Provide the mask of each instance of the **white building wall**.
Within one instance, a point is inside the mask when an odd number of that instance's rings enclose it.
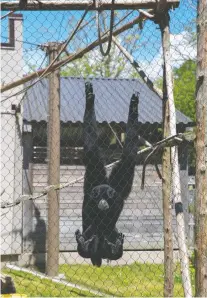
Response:
[[[21,90],[24,87],[20,86],[3,93],[1,96],[1,100],[7,99],[1,104],[1,194],[1,202],[13,202],[22,195],[22,165],[23,161],[22,142],[22,119],[21,112],[15,115],[15,111],[12,108],[12,104],[18,106],[23,95],[13,96],[12,98],[6,99],[9,96]],[[12,21],[14,25],[14,39],[11,31],[9,33],[9,40],[8,44],[1,44],[1,82],[5,85],[23,77],[23,56],[22,15],[13,14],[15,15],[9,17],[8,30],[12,30]],[[16,205],[18,206],[2,209],[1,220],[1,238],[0,242],[2,255],[7,254],[20,254],[22,250],[22,204]],[[12,43],[12,38],[14,42]]]

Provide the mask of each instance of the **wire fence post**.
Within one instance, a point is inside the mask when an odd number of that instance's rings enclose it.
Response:
[[[197,120],[196,141],[196,184],[195,233],[195,288],[197,297],[207,297],[207,5],[205,0],[198,0],[197,23],[197,53],[198,57],[197,61],[197,73],[196,96],[196,116]]]
[[[173,297],[174,280],[174,276],[173,271],[174,271],[173,264],[173,237],[172,224],[171,201],[171,168],[170,147],[164,147],[163,151],[162,160],[162,185],[163,207],[163,215],[164,237],[164,297]],[[166,83],[165,74],[165,66],[163,69],[163,138],[169,137],[170,133],[169,120],[169,101],[167,97]]]
[[[48,173],[48,185],[56,185],[60,183],[60,74],[59,70],[56,70],[50,74],[49,79],[49,105],[48,109],[49,113],[48,118],[48,139],[47,143]],[[58,274],[59,258],[59,190],[50,190],[48,193],[48,221],[47,244],[47,274],[50,276],[55,276]],[[49,56],[49,64],[57,57],[61,44],[54,42],[49,42],[45,47],[47,52]]]

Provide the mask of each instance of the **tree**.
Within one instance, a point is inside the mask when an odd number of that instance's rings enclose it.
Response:
[[[176,68],[175,67],[173,71],[174,75],[174,93],[175,105],[177,109],[190,118],[191,118],[191,120],[195,121],[195,95],[196,73],[196,62],[193,60],[188,59],[190,60],[185,61],[180,67]],[[162,90],[163,79],[161,78],[160,78],[155,81],[156,88],[157,87]]]
[[[97,48],[90,52],[84,55],[82,58],[70,63],[61,70],[61,76],[76,76],[91,77],[89,76],[98,77],[111,77],[116,78],[120,77],[131,78],[135,78],[140,77],[128,61],[122,54],[116,46],[112,43],[111,49],[109,55],[105,57],[101,55],[99,48]],[[120,43],[132,54],[136,51],[137,45],[137,40],[139,39],[139,35],[137,33],[138,29],[136,25],[134,27],[123,33],[119,35]],[[87,26],[88,30],[87,31],[83,30],[80,32],[78,32],[73,40],[70,49],[71,47],[75,53],[81,48],[85,47],[87,43],[91,42],[91,39],[89,37],[89,30],[95,37],[97,33],[96,23],[93,23],[93,27]],[[101,31],[103,32],[108,30],[107,19],[105,15],[102,20],[102,27]],[[123,14],[120,12],[116,12],[116,22],[123,17]]]
[[[196,62],[189,59],[183,63],[180,67],[174,69],[174,91],[175,107],[188,117],[193,121],[195,121],[196,115],[195,104],[195,100],[196,94],[195,96],[196,78]],[[189,147],[188,155],[189,159],[189,173],[194,176],[195,172],[195,150],[194,146]],[[159,78],[155,83],[156,86],[162,90],[162,85],[163,79]]]
[[[119,52],[115,47],[113,43],[111,49],[111,50],[109,55],[105,57],[101,55],[101,54],[98,48],[85,55],[82,58],[70,63],[60,71],[62,76],[80,76],[87,77],[91,76],[96,77],[111,77],[116,78],[124,75],[129,73],[130,64],[126,60]]]
[[[192,60],[186,60],[180,67],[175,69],[174,72],[174,95],[176,108],[192,119],[194,122],[195,120],[195,96],[196,74],[196,62]]]
[[[61,76],[74,76],[91,77],[89,76],[96,77],[102,77],[109,78],[107,77],[118,78],[138,78],[139,76],[138,74],[128,61],[119,51],[113,43],[112,45],[111,50],[109,55],[105,57],[101,55],[99,49],[95,49],[95,50],[83,56],[82,58],[70,63],[65,67],[61,71]]]

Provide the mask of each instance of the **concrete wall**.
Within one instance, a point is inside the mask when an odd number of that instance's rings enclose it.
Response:
[[[7,97],[14,94],[22,89],[22,85],[3,93],[1,97],[2,100],[6,99],[1,106],[1,190],[3,193],[1,197],[1,202],[12,202],[22,195],[22,163],[23,159],[22,150],[22,120],[21,113],[16,113],[13,105],[18,106],[23,95],[14,96],[11,98],[7,99]],[[14,14],[2,23],[3,31],[8,29],[8,42],[1,44],[1,70],[2,84],[5,85],[23,77],[23,48],[22,15],[18,14]],[[22,206],[20,203],[18,206],[5,209],[2,210],[1,225],[1,254],[17,254],[21,253],[22,245],[22,239],[21,235],[22,229]]]

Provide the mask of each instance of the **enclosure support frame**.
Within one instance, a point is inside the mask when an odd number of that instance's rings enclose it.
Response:
[[[44,78],[55,70],[77,59],[81,58],[86,54],[91,51],[98,46],[100,41],[103,43],[107,41],[108,41],[108,36],[106,31],[101,38],[101,40],[96,40],[88,45],[88,46],[82,49],[75,53],[70,55],[65,58],[61,59],[53,64],[51,67],[44,68],[36,71],[22,78],[21,79],[0,87],[1,90],[1,94],[2,93],[20,85],[21,85],[36,78],[40,78],[44,73]],[[120,34],[138,24],[146,17],[142,15],[144,14],[141,14],[128,23],[123,25],[115,30],[113,33],[114,37]]]
[[[58,185],[60,182],[60,73],[59,68],[50,74],[49,79],[49,102],[48,133],[48,150],[47,154],[48,162],[48,185]],[[59,259],[59,190],[53,190],[48,191],[48,220],[47,243],[47,275],[53,277],[58,275]],[[49,56],[49,63],[51,63],[57,56],[61,46],[61,44],[54,42],[49,42],[45,48]]]
[[[163,147],[162,164],[162,186],[163,208],[163,217],[164,239],[164,297],[173,297],[174,282],[173,253],[173,242],[172,219],[171,196],[171,173],[172,169],[171,164],[171,151],[170,147]],[[170,136],[169,112],[170,114],[169,107],[169,101],[167,95],[166,81],[165,70],[165,66],[163,69],[163,139]]]
[[[177,231],[178,243],[181,264],[182,280],[184,292],[185,297],[192,297],[192,292],[190,276],[189,265],[188,252],[186,243],[185,228],[183,205],[181,196],[180,173],[178,157],[178,146],[171,147],[171,152],[172,178],[171,188],[172,192],[172,197],[175,207],[177,227]],[[165,76],[164,81],[165,82],[166,94],[169,104],[169,131],[170,135],[176,135],[176,113],[174,101],[173,90],[173,78],[172,69],[170,61],[170,40],[169,19],[169,15],[168,10],[162,13],[157,15],[157,21],[160,26],[162,37],[163,56],[164,62],[164,72]]]
[[[170,8],[179,6],[179,0],[169,0],[165,1],[161,0],[126,0],[116,0],[113,5],[111,0],[101,1],[100,6],[97,8],[95,1],[91,0],[79,0],[49,1],[45,0],[43,1],[29,1],[25,7],[20,9],[19,1],[1,1],[1,10],[4,11],[12,10],[10,11],[21,10],[28,10],[32,11],[37,10],[57,10],[55,11],[62,10],[87,10],[85,9],[94,10],[109,10],[113,9],[115,10],[138,9],[145,9],[152,8],[156,9],[158,8],[162,9],[163,5],[163,1]]]
[[[197,53],[198,57],[197,62],[197,73],[196,96],[196,119],[197,123],[196,138],[196,192],[195,215],[195,283],[196,297],[207,297],[207,7],[206,0],[199,0],[198,3],[197,26]]]

